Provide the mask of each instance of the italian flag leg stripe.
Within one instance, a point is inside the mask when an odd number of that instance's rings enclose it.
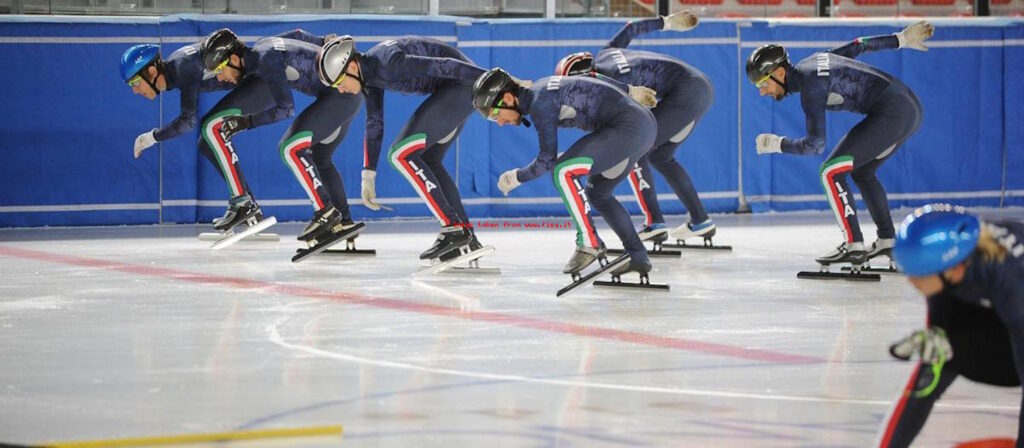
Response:
[[[637,166],[630,174],[630,184],[638,203],[645,217],[646,226],[650,226],[653,222],[651,213],[649,212],[649,208],[643,196],[639,181],[639,177],[636,173],[641,169]]]
[[[450,226],[452,221],[442,212],[434,199],[428,192],[424,182],[415,172],[415,170],[407,159],[408,155],[425,147],[426,138],[426,134],[420,133],[410,136],[394,145],[389,152],[389,161],[395,170],[402,174],[413,187],[421,198],[427,205],[433,215],[440,221],[443,226]]]
[[[298,155],[299,152],[310,147],[312,139],[312,132],[308,131],[303,131],[295,134],[283,143],[280,149],[282,160],[290,169],[306,192],[311,202],[314,206],[315,210],[321,210],[324,206],[323,201],[317,193],[313,179],[305,168],[305,165]]]
[[[591,221],[586,214],[586,202],[577,189],[573,178],[588,175],[593,162],[591,158],[577,157],[563,162],[556,166],[554,180],[570,215],[576,224],[577,232],[577,245],[581,246],[585,244],[595,248],[600,246]]]
[[[234,158],[234,152],[232,146],[222,138],[220,130],[224,117],[234,115],[241,115],[241,109],[227,109],[211,117],[203,124],[202,135],[214,154],[225,180],[228,184],[232,197],[240,196],[244,193],[244,189],[242,185],[235,166],[233,162]]]
[[[847,242],[852,242],[852,232],[849,222],[846,218],[844,210],[845,207],[836,185],[835,178],[853,170],[853,157],[849,156],[840,156],[826,162],[821,169],[821,180],[830,206],[838,223],[846,238]]]

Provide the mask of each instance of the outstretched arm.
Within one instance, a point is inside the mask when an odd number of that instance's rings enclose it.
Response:
[[[626,48],[634,38],[640,35],[662,30],[688,31],[697,26],[698,22],[697,16],[686,10],[663,17],[628,22],[609,42],[605,48]]]
[[[873,51],[902,48],[907,47],[922,51],[927,51],[927,47],[923,45],[924,41],[930,38],[934,33],[934,26],[926,21],[921,21],[907,27],[900,32],[888,35],[865,37],[858,38],[847,44],[833,49],[828,52],[850,58],[855,58],[864,53]]]

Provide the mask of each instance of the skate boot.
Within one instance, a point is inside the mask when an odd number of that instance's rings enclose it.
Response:
[[[629,262],[617,268],[610,273],[614,277],[619,277],[630,272],[637,272],[642,277],[644,276],[652,270],[652,265],[649,260],[638,261],[631,258]]]
[[[424,260],[437,258],[453,250],[469,244],[472,238],[472,234],[463,227],[459,226],[448,226],[442,228],[437,238],[432,246],[420,254],[419,258]]]
[[[676,240],[684,240],[695,237],[701,237],[705,239],[709,239],[715,235],[716,227],[712,220],[710,218],[699,224],[688,223],[680,226],[674,229],[669,233],[670,237]]]
[[[662,242],[668,239],[668,229],[664,223],[653,223],[652,225],[646,226],[637,232],[639,237],[643,241],[647,241]]]
[[[563,269],[563,273],[568,274],[575,274],[581,271],[598,259],[605,256],[607,250],[602,241],[598,248],[594,248],[589,246],[577,246],[573,255]]]
[[[249,194],[245,194],[231,198],[228,209],[222,217],[214,220],[213,225],[215,229],[221,232],[228,232],[238,225],[247,221],[258,222],[263,219],[261,211],[259,207]]]
[[[871,248],[867,253],[866,260],[870,260],[879,256],[885,256],[891,259],[892,250],[895,240],[891,238],[879,238],[873,243]]]
[[[465,242],[461,243],[454,241],[452,247],[446,251],[442,251],[438,257],[439,260],[443,262],[456,258],[464,254],[472,252],[481,249],[482,246],[477,239],[474,232],[470,226],[462,229],[464,233],[463,237]]]
[[[857,242],[849,243],[843,242],[835,250],[815,259],[819,264],[827,266],[831,264],[846,263],[850,263],[854,266],[859,266],[865,262],[867,252],[863,242]]]
[[[297,239],[301,241],[309,241],[315,239],[319,235],[327,231],[331,231],[342,223],[342,218],[337,209],[333,207],[323,208],[315,212],[312,219],[302,232],[298,235]]]

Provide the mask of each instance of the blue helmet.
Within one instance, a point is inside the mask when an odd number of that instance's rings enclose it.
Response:
[[[978,242],[980,231],[980,219],[965,212],[964,208],[947,204],[931,204],[917,209],[904,220],[897,232],[893,253],[894,261],[909,276],[922,276],[938,274],[961,263],[972,253]]]
[[[142,44],[133,46],[126,50],[122,56],[120,66],[120,70],[123,81],[128,82],[160,57],[159,50],[159,46],[151,44]]]

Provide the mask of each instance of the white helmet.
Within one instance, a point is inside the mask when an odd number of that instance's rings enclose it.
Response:
[[[344,35],[326,42],[320,51],[317,58],[318,62],[318,74],[321,81],[324,85],[334,87],[342,77],[349,63],[358,57],[358,53],[355,47],[354,39],[348,35]]]

